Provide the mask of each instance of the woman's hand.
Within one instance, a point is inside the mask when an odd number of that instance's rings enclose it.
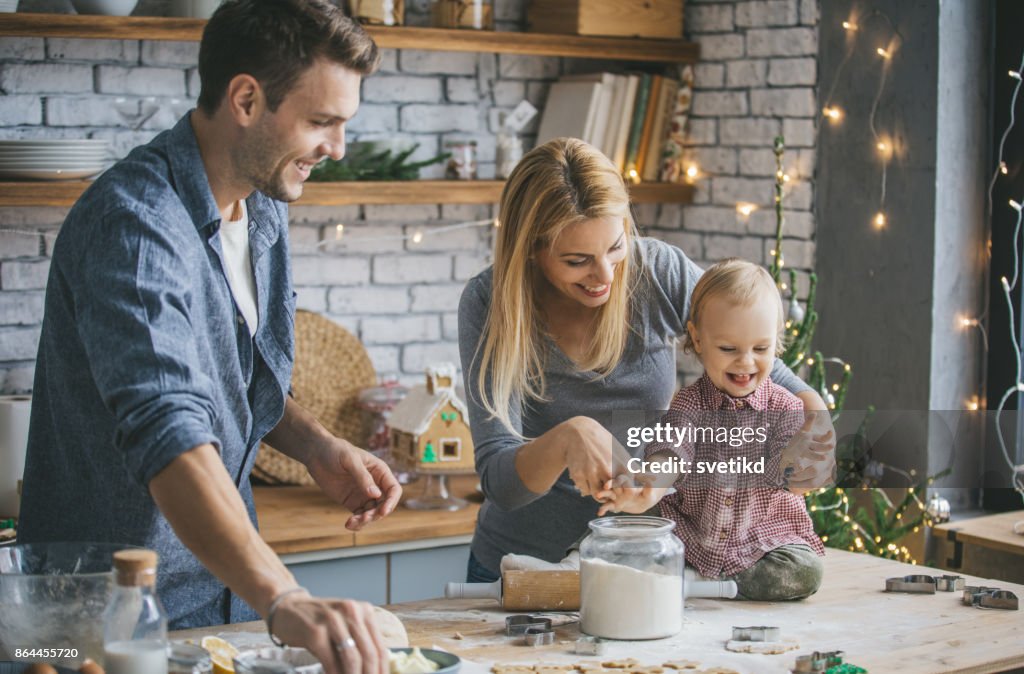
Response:
[[[612,477],[616,440],[601,424],[591,418],[579,416],[567,420],[560,425],[562,435],[560,439],[565,465],[573,482],[583,496],[591,496],[599,492]]]

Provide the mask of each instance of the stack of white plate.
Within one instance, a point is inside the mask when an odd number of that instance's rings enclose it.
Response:
[[[0,13],[12,13],[16,12],[18,4],[18,0],[0,0]]]
[[[0,180],[66,180],[87,178],[102,172],[111,158],[108,140],[82,140],[70,139],[48,140],[26,139],[27,140],[0,140]]]

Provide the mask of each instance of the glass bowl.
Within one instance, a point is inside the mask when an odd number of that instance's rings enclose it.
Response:
[[[20,648],[43,647],[50,649],[70,649],[69,657],[45,659],[52,664],[78,666],[86,657],[103,662],[103,615],[113,588],[113,553],[133,546],[118,544],[74,542],[70,543],[33,543],[0,547],[0,660],[34,662],[33,658],[14,658],[14,650]]]

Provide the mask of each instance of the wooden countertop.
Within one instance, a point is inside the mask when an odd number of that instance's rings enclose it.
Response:
[[[1024,611],[981,610],[962,605],[960,593],[939,592],[934,595],[883,593],[885,578],[913,573],[942,574],[940,570],[904,564],[867,555],[829,549],[826,557],[824,582],[816,596],[793,604],[701,599],[687,599],[682,633],[672,638],[643,642],[609,642],[603,660],[632,657],[647,665],[682,659],[699,661],[702,667],[723,666],[742,673],[765,674],[789,672],[797,655],[817,650],[844,650],[846,660],[874,672],[928,673],[955,672],[998,672],[1024,666]],[[481,600],[433,600],[388,606],[404,623],[412,645],[435,646],[481,664],[516,661],[570,663],[594,659],[572,654],[572,642],[580,635],[577,623],[557,627],[555,644],[530,649],[503,637],[504,614],[495,603]],[[735,625],[771,625],[781,627],[783,638],[798,642],[797,650],[776,655],[730,653],[723,648]],[[260,633],[266,628],[260,622],[173,633],[172,639],[195,638],[205,634]],[[995,585],[1024,597],[1024,586],[967,576],[968,584]],[[483,667],[466,667],[464,674],[484,673]],[[570,618],[554,617],[556,626]]]
[[[1024,535],[1014,533],[1013,527],[1016,522],[1024,521],[1024,510],[1001,513],[976,518],[943,523],[933,527],[935,534],[940,536],[950,532],[954,533],[956,541],[1007,552],[1018,555],[1024,555]]]
[[[401,505],[388,517],[354,533],[344,528],[344,523],[351,513],[326,497],[317,487],[280,486],[260,486],[253,489],[261,536],[277,554],[286,554],[329,550],[472,534],[480,504],[472,502],[460,511],[413,511]],[[450,492],[455,496],[464,498],[473,492],[478,481],[475,475],[450,477]],[[422,479],[404,487],[403,500],[418,495],[422,488]]]

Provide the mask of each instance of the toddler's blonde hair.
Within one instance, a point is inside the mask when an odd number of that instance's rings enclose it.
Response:
[[[737,306],[751,306],[758,297],[761,291],[769,291],[769,297],[774,298],[778,308],[778,330],[776,348],[776,355],[780,355],[785,349],[785,321],[782,300],[773,278],[763,267],[739,258],[727,258],[709,267],[700,278],[691,295],[689,319],[695,326],[699,326],[702,315],[711,298],[720,297]],[[693,339],[688,329],[683,340],[683,350],[687,353],[695,352]]]

